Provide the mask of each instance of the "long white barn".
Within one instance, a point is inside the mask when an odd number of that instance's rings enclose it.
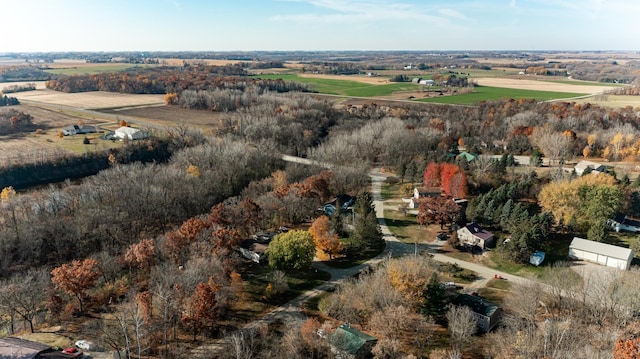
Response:
[[[628,269],[633,258],[633,253],[632,249],[607,244],[575,237],[569,247],[569,257],[572,259],[583,260],[607,266],[625,270]]]

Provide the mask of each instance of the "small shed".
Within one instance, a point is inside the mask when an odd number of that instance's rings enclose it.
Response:
[[[570,245],[568,254],[569,258],[576,260],[583,260],[611,267],[625,270],[628,269],[633,258],[633,252],[631,249],[602,243],[576,237],[575,236]]]
[[[114,136],[122,140],[126,139],[131,140],[138,140],[146,138],[149,136],[147,132],[135,128],[123,126],[115,130]]]
[[[349,323],[345,323],[337,328],[335,332],[329,337],[329,342],[331,345],[333,350],[341,354],[343,358],[361,359],[362,358],[370,358],[372,348],[377,344],[377,339],[351,327]]]

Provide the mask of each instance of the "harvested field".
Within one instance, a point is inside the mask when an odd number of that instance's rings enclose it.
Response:
[[[634,108],[640,108],[640,96],[620,95],[598,95],[585,99],[580,99],[575,101],[578,103],[587,103],[596,104],[601,106],[608,107],[620,108],[630,106]]]
[[[237,121],[237,114],[233,113],[223,113],[208,111],[183,109],[176,106],[152,106],[150,107],[126,108],[101,111],[106,113],[118,115],[125,117],[136,118],[141,120],[141,122],[148,122],[169,127],[184,124],[203,130],[203,131],[210,130],[214,131],[220,129],[224,123],[233,124]]]
[[[372,77],[364,75],[333,75],[317,74],[299,73],[298,76],[300,77],[311,78],[326,79],[346,81],[351,81],[363,83],[373,85],[378,85],[389,84],[390,82],[388,78],[382,77]]]
[[[22,82],[4,82],[0,83],[0,91],[1,93],[4,88],[15,85],[21,86],[32,83],[36,85],[36,89],[46,89],[45,85],[45,81],[24,81]],[[16,94],[18,93],[15,93],[10,95],[13,97],[17,97]]]
[[[22,101],[29,101],[68,106],[86,109],[97,109],[123,107],[162,104],[164,103],[164,95],[126,94],[99,91],[78,93],[66,93],[45,89],[40,89],[33,91],[15,93],[12,95]]]
[[[494,87],[508,88],[539,91],[564,92],[595,94],[604,93],[602,92],[618,88],[618,86],[604,86],[582,85],[572,84],[557,82],[550,82],[539,80],[522,79],[502,78],[474,78],[474,82],[481,86]]]
[[[70,152],[58,147],[42,142],[35,141],[26,136],[0,136],[0,167],[5,167],[15,165],[31,163],[40,163],[60,157]]]

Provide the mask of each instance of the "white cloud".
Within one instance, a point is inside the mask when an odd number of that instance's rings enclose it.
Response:
[[[305,13],[291,14],[280,14],[269,17],[273,21],[317,22],[326,23],[398,20],[413,21],[428,21],[441,24],[448,23],[447,18],[464,18],[459,12],[452,10],[435,8],[427,9],[423,7],[400,1],[360,0],[275,0],[277,1],[302,3],[310,5],[316,9]]]

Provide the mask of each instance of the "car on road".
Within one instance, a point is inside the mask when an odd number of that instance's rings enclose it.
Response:
[[[79,340],[75,342],[75,346],[80,349],[89,351],[95,349],[95,345],[93,342],[85,340]]]
[[[83,352],[75,347],[70,347],[62,349],[62,353],[65,354],[65,357],[75,358],[79,358],[83,356]]]

